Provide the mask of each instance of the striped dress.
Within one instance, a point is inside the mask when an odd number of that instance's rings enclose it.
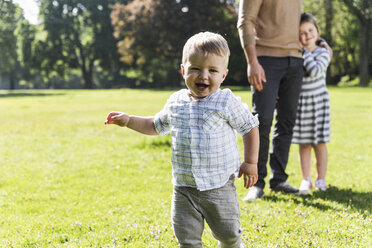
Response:
[[[330,59],[329,52],[324,48],[318,47],[312,52],[307,51],[309,50],[304,49],[303,59],[304,57],[304,75],[302,87],[299,100],[296,121],[293,131],[292,143],[297,144],[308,144],[315,145],[319,143],[326,143],[330,141],[330,108],[329,95],[326,86],[326,72]]]

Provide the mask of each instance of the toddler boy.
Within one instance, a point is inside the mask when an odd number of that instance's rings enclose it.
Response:
[[[236,189],[234,185],[235,176],[244,177],[244,187],[249,188],[257,182],[257,167],[259,140],[258,129],[258,119],[251,114],[247,106],[228,89],[221,90],[220,86],[226,77],[228,72],[227,66],[230,53],[227,42],[221,35],[209,32],[202,32],[191,37],[184,46],[181,70],[187,89],[183,89],[172,94],[161,111],[152,117],[143,117],[130,115],[120,112],[112,112],[108,114],[105,124],[114,124],[132,129],[141,133],[151,135],[165,135],[171,133],[172,139],[172,154],[171,158],[173,179],[172,214],[172,225],[180,247],[202,247],[202,235],[205,220],[211,228],[213,236],[218,240],[221,247],[228,248],[244,247],[241,242],[240,215]],[[244,147],[244,163],[240,161],[235,130],[242,136]]]

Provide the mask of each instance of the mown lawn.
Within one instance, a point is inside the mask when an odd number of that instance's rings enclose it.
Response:
[[[176,242],[170,225],[171,177],[170,152],[170,137],[156,137],[144,136],[128,129],[103,125],[106,116],[109,111],[117,110],[139,115],[152,115],[161,109],[167,98],[174,91],[124,90],[0,91],[0,247],[176,247]],[[330,88],[331,102],[332,136],[329,146],[329,164],[327,181],[332,187],[326,192],[313,191],[311,196],[305,197],[272,193],[265,189],[267,197],[251,204],[240,201],[244,243],[249,247],[372,247],[372,88]],[[289,183],[299,186],[301,180],[297,147],[292,146],[288,167]],[[218,247],[207,227],[203,237],[205,247]],[[251,106],[251,95],[247,89],[233,91]],[[239,179],[236,184],[240,200],[248,192],[242,187],[243,182]],[[315,176],[315,164],[313,170]]]

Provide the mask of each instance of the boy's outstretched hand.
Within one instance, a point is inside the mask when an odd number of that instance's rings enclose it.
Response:
[[[129,115],[125,113],[119,112],[110,112],[107,117],[105,123],[106,124],[115,124],[122,127],[128,126],[127,125],[130,119]]]
[[[249,188],[253,186],[257,181],[258,179],[257,164],[252,164],[244,162],[243,162],[240,167],[238,177],[240,178],[243,174],[244,178],[244,186],[245,188]]]

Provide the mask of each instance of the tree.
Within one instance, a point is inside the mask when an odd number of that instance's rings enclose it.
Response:
[[[17,39],[15,33],[18,21],[22,19],[22,12],[20,8],[11,1],[1,1],[0,4],[0,55],[0,71],[1,75],[9,78],[10,85],[9,89],[15,89],[16,85],[16,80],[17,76],[16,69],[19,68],[19,65],[17,57]]]
[[[372,0],[341,0],[348,8],[358,19],[360,22],[360,33],[359,62],[360,86],[368,86],[369,82],[369,61],[372,54]]]
[[[38,70],[32,69],[39,66],[42,60],[41,53],[37,54],[35,51],[35,41],[38,34],[38,26],[30,24],[27,20],[23,20],[18,23],[17,28],[15,33],[17,38],[18,56],[20,63],[22,75],[22,79],[28,88],[45,88],[45,84],[42,76]]]
[[[38,58],[35,57],[35,64],[41,65],[39,69],[49,76],[55,72],[62,76],[73,69],[80,69],[84,82],[84,88],[90,89],[95,87],[93,79],[93,73],[96,65],[104,70],[113,71],[118,70],[119,64],[119,57],[116,48],[116,41],[113,35],[113,31],[110,18],[111,5],[115,0],[102,1],[102,0],[40,0],[40,13],[43,20],[43,29],[45,32],[45,38],[36,41],[35,52]]]
[[[230,72],[227,80],[236,81],[241,81],[245,74],[245,62],[236,27],[237,18],[235,10],[231,5],[227,3],[232,1],[208,0],[199,1],[185,0],[135,0],[127,5],[117,4],[114,8],[112,15],[112,22],[114,26],[115,36],[120,40],[118,44],[119,53],[122,55],[121,60],[133,69],[126,72],[136,79],[139,85],[144,86],[162,87],[167,86],[176,87],[180,86],[181,78],[178,71],[181,60],[183,45],[190,36],[198,32],[205,31],[210,31],[217,32],[223,35],[229,43],[232,55],[230,59]]]

